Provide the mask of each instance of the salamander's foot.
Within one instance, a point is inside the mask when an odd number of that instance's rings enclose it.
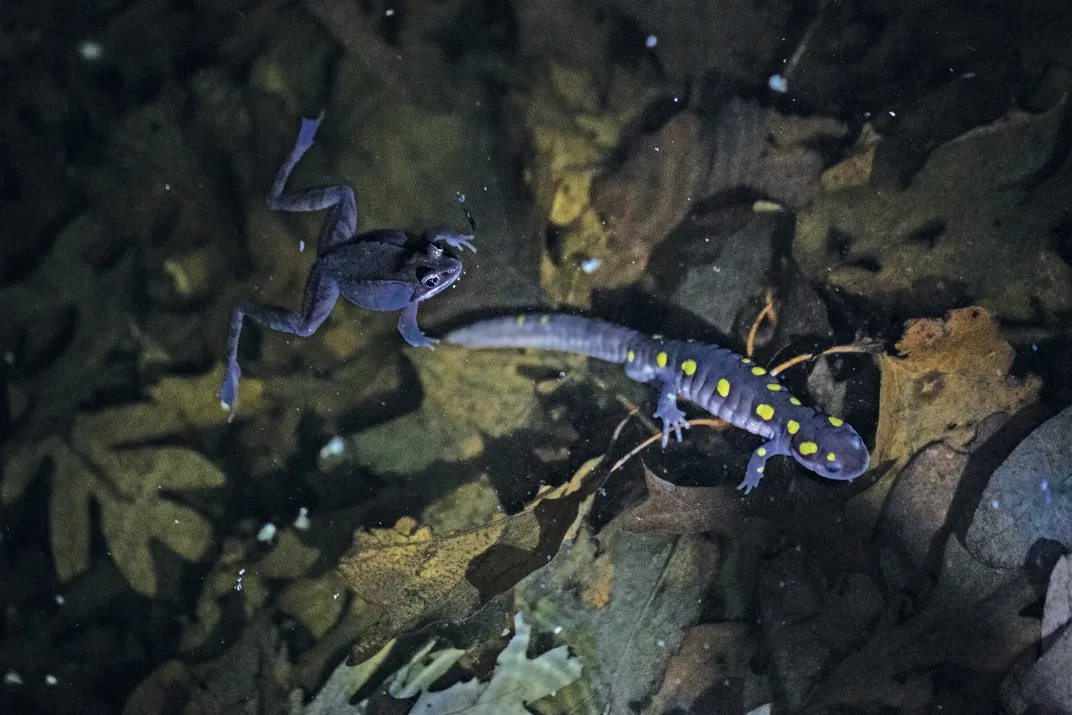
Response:
[[[746,495],[759,484],[762,475],[760,474],[749,471],[749,472],[743,482],[737,486],[737,490],[743,490]]]
[[[236,413],[238,396],[238,387],[241,371],[237,361],[232,360],[225,369],[223,382],[219,394],[221,405],[224,409],[228,411],[228,422],[232,421]]]
[[[654,414],[654,417],[661,419],[663,424],[662,445],[665,449],[668,445],[670,431],[673,430],[678,441],[682,441],[681,428],[687,428],[690,426],[683,411],[671,400],[663,400]]]

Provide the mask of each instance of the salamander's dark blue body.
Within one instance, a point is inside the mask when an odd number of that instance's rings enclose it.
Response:
[[[692,402],[714,415],[767,440],[753,454],[740,487],[747,493],[761,480],[768,457],[787,454],[822,477],[852,481],[869,467],[869,452],[856,431],[840,419],[817,412],[790,395],[779,379],[741,355],[715,345],[650,338],[632,330],[600,321],[571,315],[537,314],[487,320],[451,332],[445,339],[449,342],[476,348],[525,347],[566,351],[624,364],[627,375],[635,380],[659,384],[661,388],[656,416],[662,420],[664,447],[672,430],[680,441],[682,427],[689,426],[677,404],[678,398]]]

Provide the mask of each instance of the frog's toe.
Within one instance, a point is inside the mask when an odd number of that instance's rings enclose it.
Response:
[[[311,147],[314,142],[314,138],[320,123],[323,118],[323,112],[317,119],[309,119],[303,118],[297,142],[298,147],[305,149]]]
[[[478,249],[473,245],[474,235],[469,235],[456,233],[447,229],[446,231],[441,231],[434,236],[433,242],[442,241],[452,248],[457,250],[468,249],[474,252]]]
[[[238,385],[241,373],[240,369],[237,362],[231,362],[225,370],[224,379],[219,394],[222,408],[228,411],[228,421],[233,420],[237,408],[238,394]]]

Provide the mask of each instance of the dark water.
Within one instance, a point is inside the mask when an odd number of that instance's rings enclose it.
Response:
[[[1072,9],[1064,3],[489,1],[99,2],[4,4],[0,9],[0,671],[0,712],[9,713],[596,713],[880,713],[1072,712],[1072,637],[1067,626],[1072,578],[1072,228]],[[589,315],[647,334],[726,346],[762,371],[664,358],[673,379],[731,377],[725,388],[767,441],[683,403],[692,427],[660,449],[659,376],[644,386],[615,365],[559,351],[412,347],[400,334],[398,309],[420,297],[416,325],[433,339],[482,319],[507,316],[511,336],[560,324],[550,313]],[[870,453],[870,469],[850,481],[824,470],[825,445],[810,468],[787,402],[763,402],[774,372],[778,392],[856,429]],[[352,187],[357,234],[342,189],[266,206],[305,120],[323,118],[285,188]],[[247,312],[235,358],[242,371],[233,421],[219,403],[235,306]],[[735,490],[760,447],[774,453],[750,494]],[[476,251],[426,238],[473,232]],[[576,353],[596,332],[569,334]]]

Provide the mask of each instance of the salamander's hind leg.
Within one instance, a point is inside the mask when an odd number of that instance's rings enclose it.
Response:
[[[301,130],[290,155],[280,168],[266,201],[268,207],[274,210],[288,212],[306,212],[332,209],[321,235],[318,255],[322,255],[327,248],[349,239],[356,233],[357,213],[355,197],[352,188],[343,185],[313,188],[287,193],[283,193],[290,175],[298,162],[314,142],[314,138],[323,115],[317,119],[303,119]]]
[[[237,358],[239,339],[244,318],[249,317],[259,324],[271,329],[304,337],[313,334],[330,313],[338,297],[338,287],[334,280],[324,279],[318,265],[314,265],[306,285],[301,313],[273,306],[242,302],[232,313],[228,342],[227,363],[219,396],[223,407],[229,411],[229,420],[233,419],[237,406],[239,381],[241,373]]]
[[[662,435],[662,444],[664,448],[668,445],[670,431],[673,430],[678,441],[682,440],[681,431],[682,427],[688,428],[689,424],[684,413],[677,405],[676,400],[677,396],[671,384],[664,384],[659,397],[659,405],[653,417],[660,418],[663,424]]]

